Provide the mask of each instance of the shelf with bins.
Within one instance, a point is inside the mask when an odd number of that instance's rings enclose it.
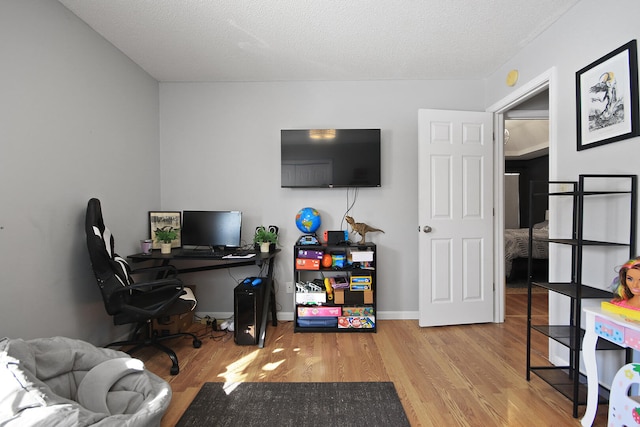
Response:
[[[338,245],[319,244],[315,245],[294,245],[294,281],[296,288],[294,299],[294,332],[377,332],[376,311],[377,282],[376,267],[377,249],[374,243]]]
[[[586,285],[583,281],[584,249],[590,247],[606,251],[612,248],[628,249],[628,258],[635,256],[637,201],[637,175],[600,175],[587,174],[579,176],[579,181],[531,181],[530,186],[530,211],[538,197],[561,197],[570,198],[572,213],[571,238],[559,238],[537,239],[534,235],[530,225],[529,254],[534,240],[543,240],[549,243],[571,247],[571,280],[567,282],[540,282],[532,280],[532,256],[528,259],[529,270],[527,328],[527,380],[529,380],[532,372],[551,385],[573,402],[573,416],[578,417],[578,406],[586,404],[586,388],[583,375],[579,372],[581,347],[584,331],[581,327],[582,303],[583,299],[610,299],[612,295],[610,291]],[[607,203],[607,197],[625,197],[623,206],[628,206],[628,241],[620,242],[595,239],[585,239],[585,222],[590,213],[585,210],[585,199],[599,198],[603,203]],[[532,294],[531,290],[533,286],[544,288],[551,292],[568,297],[570,301],[570,312],[567,324],[559,325],[533,325],[532,320]],[[533,330],[561,344],[569,349],[569,366],[548,365],[531,366],[531,334]],[[621,348],[608,342],[599,342],[596,350],[621,350]],[[559,188],[568,189],[568,191],[558,191]],[[586,187],[596,185],[597,189]],[[626,353],[629,361],[630,351]]]

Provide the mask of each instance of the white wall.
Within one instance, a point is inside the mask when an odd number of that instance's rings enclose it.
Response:
[[[548,30],[501,67],[486,82],[487,105],[492,105],[549,68],[556,67],[557,75],[555,93],[551,93],[552,131],[558,144],[550,147],[550,180],[577,180],[579,174],[636,174],[640,171],[632,153],[637,153],[640,141],[638,137],[578,152],[576,148],[576,111],[575,72],[633,39],[640,39],[640,27],[637,22],[640,11],[640,3],[636,0],[617,0],[608,2],[606,8],[598,0],[582,0]],[[618,252],[616,257],[608,256],[609,252],[601,251],[587,261],[584,277],[590,285],[606,289],[615,275],[614,267],[626,262],[626,254]],[[587,227],[587,232],[612,236],[618,234],[615,210],[602,203],[591,208],[600,211],[594,214],[604,219],[599,227]],[[570,254],[565,250],[556,250],[553,246],[550,250],[550,277],[555,280],[568,280],[570,269]],[[566,299],[552,296],[550,300],[550,313],[551,323],[561,324],[568,322],[569,309]],[[550,227],[565,231],[569,226],[571,215],[566,206],[551,204],[550,209]],[[506,74],[512,69],[518,69],[520,73],[519,83],[510,89],[505,83]],[[562,358],[567,356],[559,351],[556,356]],[[624,241],[625,235],[619,240]]]
[[[346,229],[341,220],[348,202],[346,189],[280,189],[280,130],[284,128],[382,128],[382,187],[361,189],[351,214],[356,220],[383,229],[385,233],[371,233],[366,237],[378,245],[378,306],[382,317],[416,317],[418,308],[417,205],[417,113],[419,108],[482,110],[483,93],[481,81],[378,81],[373,82],[207,83],[160,83],[160,109],[162,177],[162,208],[169,210],[200,209],[235,209],[244,211],[243,236],[250,243],[256,225],[279,225],[281,233],[282,252],[279,256],[276,271],[279,311],[292,313],[292,295],[285,294],[284,283],[293,280],[293,261],[292,246],[301,234],[293,222],[299,208],[312,205],[321,212],[323,222],[320,231]],[[227,272],[193,275],[199,301],[197,311],[232,313],[234,280],[255,273],[231,270]]]
[[[55,0],[3,0],[0,5],[0,232],[0,286],[3,292],[0,301],[0,336],[27,338],[64,335],[104,345],[119,332],[112,327],[112,319],[105,313],[99,291],[91,271],[85,243],[84,215],[88,199],[95,196],[102,200],[105,218],[116,237],[119,252],[126,254],[137,250],[147,226],[147,210],[159,207],[158,83]]]

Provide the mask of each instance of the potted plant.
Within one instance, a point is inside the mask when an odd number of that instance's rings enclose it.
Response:
[[[172,241],[176,239],[178,236],[179,229],[176,229],[171,226],[163,226],[165,227],[157,228],[154,232],[157,240],[161,242],[161,253],[166,254],[171,253],[171,249]]]
[[[275,249],[275,247],[278,242],[278,236],[276,232],[269,230],[263,226],[257,228],[254,237],[254,244],[260,247],[260,251],[267,253]]]

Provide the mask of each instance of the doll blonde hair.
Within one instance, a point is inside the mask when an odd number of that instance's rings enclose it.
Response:
[[[618,276],[614,280],[614,284],[615,288],[614,293],[614,300],[620,301],[621,300],[627,300],[633,297],[633,295],[629,289],[626,284],[626,277],[628,269],[635,269],[640,270],[640,257],[636,257],[638,258],[631,259],[621,266],[619,272]]]

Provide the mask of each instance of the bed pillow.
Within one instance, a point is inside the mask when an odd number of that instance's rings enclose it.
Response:
[[[545,221],[538,223],[534,224],[533,228],[536,229],[541,229],[548,230],[548,220],[545,220]]]

